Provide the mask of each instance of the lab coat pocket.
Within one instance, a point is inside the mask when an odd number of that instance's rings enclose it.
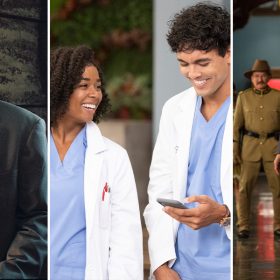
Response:
[[[99,222],[100,220],[100,228],[107,229],[110,223],[110,215],[111,205],[110,196],[110,192],[106,192],[104,196],[104,198],[101,202],[100,211]]]

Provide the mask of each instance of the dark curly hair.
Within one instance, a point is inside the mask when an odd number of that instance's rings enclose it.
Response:
[[[230,14],[223,8],[214,4],[204,3],[198,3],[198,4],[182,10],[174,16],[174,17],[169,23],[169,31],[167,35],[167,40],[173,52],[200,50],[209,51],[216,49],[220,56],[224,57],[230,45]]]
[[[54,126],[59,118],[63,116],[67,110],[70,97],[76,85],[80,82],[86,66],[90,66],[92,65],[96,67],[100,77],[101,82],[102,100],[98,107],[93,119],[93,121],[97,122],[109,111],[111,106],[108,95],[105,90],[104,79],[103,74],[100,68],[96,63],[94,57],[94,53],[92,49],[86,46],[78,46],[76,47],[60,47],[51,51],[50,80],[50,125]]]

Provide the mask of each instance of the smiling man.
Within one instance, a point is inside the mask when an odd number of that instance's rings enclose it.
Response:
[[[274,171],[274,164],[275,154],[280,133],[279,109],[280,99],[280,91],[272,89],[267,85],[271,77],[271,73],[269,65],[267,61],[257,59],[254,64],[251,70],[245,72],[244,76],[251,80],[252,87],[241,92],[238,97],[236,107],[234,118],[234,161],[237,163],[242,161],[240,179],[239,196],[238,227],[238,237],[242,239],[249,238],[250,232],[250,219],[251,195],[262,165],[266,175],[268,183],[273,195],[274,221],[274,234],[276,238],[280,238],[280,178]]]
[[[207,279],[230,280],[230,211],[232,202],[232,111],[230,107],[230,14],[224,9],[215,5],[200,3],[176,14],[170,25],[170,29],[167,35],[167,39],[172,51],[176,53],[182,75],[191,82],[192,87],[168,100],[164,106],[162,113],[159,132],[153,155],[150,171],[149,194],[149,203],[144,212],[145,219],[149,234],[149,252],[151,263],[151,273],[157,280],[182,279]],[[157,198],[164,198],[185,201],[188,209],[179,209],[171,207],[162,207],[156,202]]]

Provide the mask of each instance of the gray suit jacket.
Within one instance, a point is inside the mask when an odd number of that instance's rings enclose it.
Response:
[[[37,116],[28,111],[7,103],[0,101],[0,225],[0,279],[23,279],[46,278],[47,256],[47,150],[45,128],[45,122]]]

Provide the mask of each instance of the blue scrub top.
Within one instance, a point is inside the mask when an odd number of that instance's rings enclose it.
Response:
[[[196,106],[191,136],[190,151],[188,167],[188,175],[186,196],[199,195],[207,195],[218,203],[223,204],[223,200],[220,182],[221,156],[222,144],[226,118],[230,102],[229,96],[212,118],[207,122],[201,113],[202,98],[198,95]],[[219,224],[212,224],[198,230],[194,230],[184,224],[180,224],[178,231],[176,243],[176,254],[177,258],[173,268],[180,276],[182,280],[207,280],[211,279],[220,280],[230,280],[230,241],[227,236],[224,228],[219,226]],[[190,208],[197,206],[197,203],[191,203],[186,206]]]
[[[86,260],[86,228],[84,198],[84,166],[86,146],[86,129],[84,127],[75,138],[65,156],[62,163],[60,159],[52,135],[50,139],[50,279],[84,279]]]

